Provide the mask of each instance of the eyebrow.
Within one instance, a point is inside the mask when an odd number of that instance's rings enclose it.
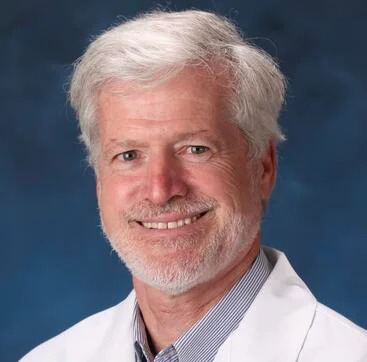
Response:
[[[108,143],[109,146],[107,147],[110,148],[112,144],[112,146],[117,146],[130,148],[131,147],[143,147],[148,145],[145,143],[134,140],[127,139],[125,140],[110,139]]]
[[[188,132],[180,133],[178,136],[178,138],[185,140],[188,139],[195,137],[204,133],[206,133],[210,130],[203,129],[205,130],[202,130],[194,132]]]

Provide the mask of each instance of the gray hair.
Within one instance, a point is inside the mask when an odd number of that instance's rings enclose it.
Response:
[[[254,156],[261,156],[266,149],[270,140],[277,144],[285,139],[277,120],[284,101],[286,82],[275,61],[266,53],[245,40],[235,25],[226,18],[209,12],[189,10],[178,12],[157,11],[144,14],[109,29],[96,38],[89,46],[83,56],[76,61],[70,88],[70,101],[80,123],[81,138],[87,149],[90,163],[93,167],[98,156],[98,127],[96,123],[96,95],[107,82],[114,80],[133,81],[144,86],[151,86],[170,79],[188,66],[205,66],[215,72],[213,64],[217,59],[224,65],[230,76],[228,107],[232,120],[238,125],[247,139]]]

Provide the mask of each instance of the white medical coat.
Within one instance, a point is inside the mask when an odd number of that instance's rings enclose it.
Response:
[[[265,251],[274,268],[238,327],[221,346],[215,358],[215,362],[332,362],[367,362],[367,332],[337,313],[318,302],[301,279],[295,273],[284,254],[266,247]],[[135,362],[133,342],[133,312],[136,296],[132,293],[120,304],[89,317],[55,337],[37,347],[20,360],[23,362]]]

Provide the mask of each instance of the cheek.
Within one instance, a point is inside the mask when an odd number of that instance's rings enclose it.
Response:
[[[232,208],[234,210],[242,209],[243,200],[246,199],[249,191],[249,180],[248,175],[245,171],[245,166],[241,167],[241,168],[233,166],[233,164],[228,162],[217,162],[209,167],[202,168],[190,176],[195,189],[199,190],[207,195],[216,199],[222,205]]]
[[[141,177],[135,176],[128,176],[119,174],[116,172],[108,172],[108,174],[102,176],[99,182],[99,192],[102,203],[113,203],[120,201],[128,202],[135,193],[138,187],[141,182]]]
[[[107,229],[113,228],[118,226],[120,222],[120,218],[119,216],[122,209],[127,209],[134,201],[134,197],[140,179],[132,176],[110,175],[104,175],[98,182],[97,190],[98,198],[98,203],[103,219],[104,224]]]

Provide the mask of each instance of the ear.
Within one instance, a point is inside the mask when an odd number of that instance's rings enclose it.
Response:
[[[99,203],[101,195],[101,186],[99,180],[98,175],[96,175],[96,191],[98,206],[99,204]]]
[[[276,148],[273,141],[270,141],[267,149],[261,161],[261,174],[260,178],[261,190],[261,194],[262,200],[267,201],[270,197],[275,183],[277,171],[277,157]]]

